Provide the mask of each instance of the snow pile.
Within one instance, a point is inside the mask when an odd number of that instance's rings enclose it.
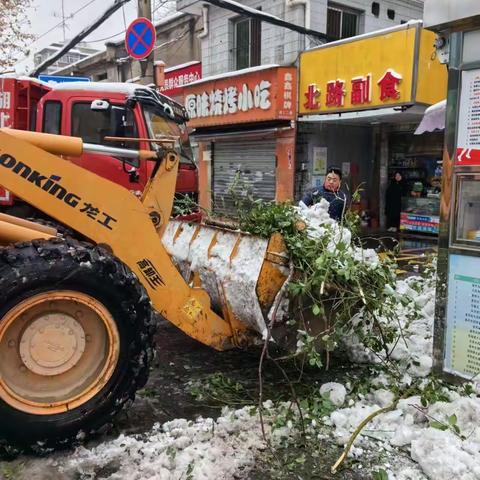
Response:
[[[358,436],[350,453],[354,456],[361,456],[366,450],[385,453],[390,462],[385,465],[390,480],[419,480],[424,478],[434,480],[469,480],[480,479],[480,399],[475,392],[468,396],[461,396],[454,388],[436,387],[436,392],[448,398],[450,402],[438,401],[424,407],[419,396],[400,399],[396,405],[393,390],[397,387],[407,390],[416,376],[422,390],[430,383],[428,377],[432,365],[434,306],[434,280],[424,280],[414,277],[397,283],[396,292],[399,297],[406,294],[415,299],[415,305],[399,305],[400,322],[404,337],[393,350],[392,356],[400,372],[404,374],[400,385],[386,374],[380,374],[372,380],[373,389],[366,395],[353,396],[348,401],[348,407],[334,411],[327,422],[333,427],[333,437],[339,445],[345,445],[352,434],[366,417],[379,410],[394,405],[392,409],[373,418]],[[353,359],[364,361],[374,360],[356,339],[349,339],[347,346]],[[400,454],[396,448],[406,449],[416,464],[398,466],[396,460]],[[415,309],[418,313],[418,318],[411,315]],[[478,390],[477,384],[472,391]]]
[[[208,480],[215,478],[240,478],[241,472],[247,472],[255,464],[255,454],[265,448],[258,415],[251,415],[251,408],[247,407],[236,411],[225,409],[217,420],[199,418],[196,422],[179,419],[166,423],[162,426],[156,425],[148,434],[140,436],[129,436],[121,435],[115,440],[101,444],[91,450],[81,447],[56,466],[69,477],[96,478],[97,472],[106,469],[114,472],[108,478],[112,480],[147,480],[151,479],[174,480],[185,478]],[[266,402],[264,407],[271,408],[271,402]],[[266,425],[267,435],[271,429]]]
[[[317,239],[328,238],[327,249],[334,253],[338,248],[339,244],[343,244],[346,251],[356,260],[374,267],[380,263],[379,258],[375,250],[351,246],[352,238],[351,231],[340,223],[330,217],[328,212],[329,206],[329,202],[322,198],[319,202],[308,208],[302,201],[296,209],[299,216],[305,223],[307,227],[307,234],[312,238]]]
[[[322,198],[319,202],[308,208],[302,201],[296,211],[307,226],[307,234],[312,238],[320,239],[328,235],[329,241],[327,248],[333,252],[340,241],[346,246],[350,246],[351,240],[351,232],[340,224],[335,220],[331,218],[328,212],[329,206],[329,202]]]
[[[329,399],[335,406],[339,407],[343,405],[345,401],[346,391],[345,387],[341,384],[334,382],[328,382],[330,383],[323,384],[320,389],[320,395],[325,398]]]
[[[428,407],[422,407],[419,396],[415,396],[400,400],[394,410],[377,416],[368,424],[356,440],[352,455],[359,456],[366,450],[390,452],[393,456],[392,447],[400,447],[407,448],[413,460],[417,463],[428,479],[435,480],[471,480],[480,478],[480,399],[476,397],[461,397],[451,391],[452,402],[437,402]],[[330,421],[334,429],[334,438],[339,445],[346,444],[351,434],[366,417],[393,402],[394,398],[393,393],[383,389],[373,391],[350,407],[337,410],[331,414]],[[399,468],[390,467],[389,478],[402,478]],[[453,415],[456,419],[457,431],[448,424]],[[432,424],[437,426],[442,425],[441,429],[431,427]]]
[[[433,279],[421,279],[417,277],[411,277],[405,280],[398,281],[394,292],[398,299],[398,311],[400,340],[394,344],[389,345],[389,349],[393,350],[391,356],[406,373],[415,377],[425,377],[430,374],[432,368],[433,326],[435,302],[435,285]],[[375,363],[381,360],[371,352],[367,351],[356,335],[352,335],[345,338],[345,343],[349,357],[355,363]],[[401,303],[402,298],[407,298],[412,301],[405,305]],[[379,320],[384,323],[388,323],[392,321],[384,318]],[[362,317],[359,313],[357,321]]]

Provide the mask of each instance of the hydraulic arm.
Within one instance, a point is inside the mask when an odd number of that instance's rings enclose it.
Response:
[[[139,199],[120,186],[56,156],[80,154],[84,146],[81,139],[10,130],[0,130],[0,176],[2,185],[16,195],[45,213],[95,242],[109,249],[134,272],[145,288],[156,311],[193,338],[220,350],[231,347],[235,342],[235,333],[230,322],[223,319],[210,309],[210,298],[203,289],[189,287],[175,267],[159,239],[168,222],[173,202],[178,165],[178,156],[173,150],[166,150],[161,159],[157,159],[157,152],[140,151],[130,155],[159,161],[158,169],[145,190],[143,198]],[[28,231],[28,225],[12,225],[24,232]],[[39,238],[38,231],[31,234],[33,238]],[[43,231],[43,237],[53,232]],[[120,156],[125,155],[126,151],[119,151]]]

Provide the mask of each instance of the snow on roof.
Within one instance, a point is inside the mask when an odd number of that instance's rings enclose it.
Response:
[[[262,65],[239,70],[226,72],[221,74],[211,76],[203,78],[199,80],[188,84],[188,86],[196,85],[202,83],[221,79],[230,77],[233,73],[235,76],[239,76],[258,71],[266,70],[279,67],[279,64],[268,64],[266,65]]]
[[[10,73],[8,74],[1,74],[0,76],[0,80],[3,79],[13,79],[23,81],[29,81],[35,83],[36,83],[42,86],[51,88],[51,85],[37,78],[23,75],[19,75],[14,73]]]
[[[182,64],[176,65],[165,69],[165,73],[178,70],[184,68],[201,63],[201,61],[192,61]]]
[[[105,54],[107,50],[102,50],[104,51],[96,51],[93,53],[87,56],[82,57],[82,58],[75,62],[69,64],[60,68],[59,68],[53,72],[54,75],[65,70],[67,70],[91,59],[97,56],[101,57],[100,56]]]
[[[419,135],[426,132],[432,132],[436,130],[445,130],[446,104],[446,98],[444,100],[432,105],[425,110],[424,115],[420,123],[415,132],[415,135]]]
[[[73,90],[89,91],[108,92],[116,93],[133,94],[137,89],[148,88],[142,85],[127,83],[101,82],[69,82],[65,83],[60,83],[51,86],[55,90],[60,90],[64,91]]]
[[[184,16],[188,14],[184,12],[176,12],[154,23],[155,27],[161,26],[169,23],[179,18]]]
[[[306,50],[307,51],[313,51],[319,49],[327,48],[338,45],[348,43],[355,41],[378,36],[394,32],[408,29],[417,25],[423,25],[423,20],[410,20],[403,24],[374,31],[346,38],[316,46]]]

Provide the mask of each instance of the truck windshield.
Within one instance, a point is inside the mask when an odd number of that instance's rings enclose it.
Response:
[[[189,140],[187,129],[185,124],[178,124],[162,116],[157,115],[154,110],[154,109],[148,106],[143,106],[146,122],[149,132],[150,137],[152,138],[175,137],[175,148],[179,153],[181,158],[180,161],[184,163],[194,163],[194,159]]]

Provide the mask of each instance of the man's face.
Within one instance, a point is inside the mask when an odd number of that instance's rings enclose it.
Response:
[[[327,190],[335,191],[339,190],[341,182],[340,176],[335,173],[331,172],[329,173],[328,173],[325,179],[324,186]]]

